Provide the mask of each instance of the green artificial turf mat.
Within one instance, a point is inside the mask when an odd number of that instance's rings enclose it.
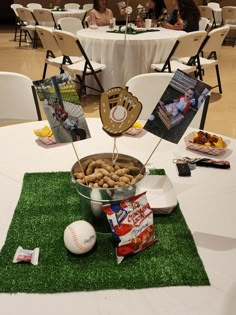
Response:
[[[131,289],[153,287],[190,285],[190,286],[209,285],[209,281],[189,230],[178,205],[173,213],[167,216],[161,216],[155,217],[155,227],[158,241],[150,247],[141,253],[125,258],[121,264],[117,266],[111,235],[97,235],[97,242],[95,248],[83,256],[74,255],[68,252],[64,246],[63,235],[65,227],[72,222],[80,219],[79,208],[79,196],[71,182],[69,172],[59,172],[55,173],[29,173],[25,174],[21,195],[10,226],[5,244],[0,254],[0,292],[14,293],[18,292],[39,293],[47,293],[105,289],[126,288]],[[28,263],[11,263],[16,250],[19,245],[26,249],[40,248],[39,263],[36,267]]]

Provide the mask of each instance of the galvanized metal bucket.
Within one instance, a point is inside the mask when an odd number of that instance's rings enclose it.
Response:
[[[80,198],[80,212],[83,219],[91,223],[95,227],[96,232],[105,233],[111,233],[110,227],[105,214],[102,209],[103,205],[110,203],[114,201],[119,201],[130,197],[135,195],[137,184],[131,185],[126,187],[112,188],[96,188],[87,186],[76,181],[73,174],[81,171],[78,161],[73,166],[71,171],[72,179],[79,194]],[[119,154],[118,158],[116,161],[116,163],[138,167],[141,171],[141,168],[144,175],[145,169],[140,161],[133,157],[123,154]],[[86,168],[88,164],[91,160],[101,159],[107,161],[112,161],[112,153],[102,153],[100,154],[96,154],[85,157],[80,160],[83,169],[87,169]]]

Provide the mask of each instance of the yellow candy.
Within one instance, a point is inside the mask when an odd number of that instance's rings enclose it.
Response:
[[[39,129],[35,130],[34,129],[34,134],[39,137],[41,136],[41,130]]]
[[[135,122],[133,126],[135,128],[139,129],[143,127],[141,123],[137,122]]]
[[[47,126],[46,126],[42,128],[42,137],[47,137],[51,131],[49,127]]]
[[[34,134],[39,137],[51,137],[53,135],[52,130],[47,126],[45,126],[41,129],[34,130]]]

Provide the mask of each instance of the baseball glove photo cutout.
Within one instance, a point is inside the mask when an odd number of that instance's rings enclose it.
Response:
[[[100,115],[102,122],[104,131],[106,131],[110,136],[115,137],[120,136],[131,127],[133,126],[140,114],[142,109],[142,105],[137,98],[125,89],[123,89],[120,87],[115,87],[108,90],[101,95],[100,110]]]

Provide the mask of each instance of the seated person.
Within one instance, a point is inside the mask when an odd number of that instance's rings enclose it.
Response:
[[[187,90],[184,95],[180,96],[179,98],[174,100],[173,102],[165,104],[161,101],[158,103],[162,106],[164,106],[166,111],[173,117],[174,117],[180,113],[185,114],[188,110],[194,101],[194,90],[190,88],[190,89]]]
[[[166,6],[164,0],[149,0],[148,7],[148,11],[146,17],[147,18],[151,19],[154,21],[158,22],[165,21],[167,17],[167,11]]]
[[[157,26],[162,22],[166,21],[167,17],[167,11],[166,6],[164,2],[164,0],[149,0],[148,4],[147,2],[148,8],[146,9],[141,5],[139,4],[137,8],[138,10],[138,15],[136,19],[136,23],[138,27],[144,26],[144,22],[145,18],[153,20],[152,21],[152,26],[156,27]]]
[[[170,15],[170,16],[167,21],[163,26],[166,28],[176,30],[183,30],[187,32],[198,31],[199,29],[200,12],[197,6],[194,1],[195,0],[175,0],[174,3],[174,9]]]
[[[89,25],[104,26],[105,26],[109,25],[110,21],[113,17],[113,14],[111,10],[106,7],[107,5],[107,4],[106,0],[94,0],[94,9],[91,10],[89,14],[89,18],[88,21]]]

